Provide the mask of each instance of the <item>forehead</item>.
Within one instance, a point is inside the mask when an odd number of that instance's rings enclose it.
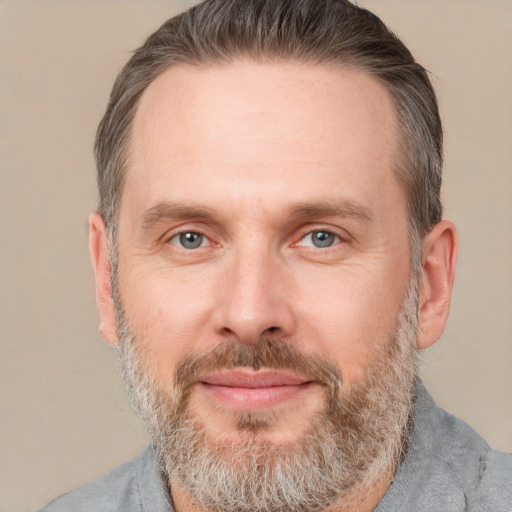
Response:
[[[359,70],[297,63],[260,63],[242,61],[223,65],[196,66],[182,65],[169,68],[150,85],[143,94],[133,124],[129,162],[122,204],[136,202],[141,209],[162,200],[162,194],[191,196],[194,187],[208,184],[202,193],[205,199],[224,201],[237,196],[250,185],[255,200],[273,191],[287,189],[291,201],[296,190],[298,194],[296,200],[301,201],[299,184],[309,184],[302,190],[321,198],[335,189],[346,194],[371,192],[385,183],[396,186],[393,170],[397,143],[396,117],[393,102],[384,87],[372,77]]]

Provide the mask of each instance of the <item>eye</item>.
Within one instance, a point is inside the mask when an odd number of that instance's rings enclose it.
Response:
[[[203,234],[196,232],[190,231],[178,233],[169,240],[171,244],[181,247],[185,249],[191,250],[199,248],[204,246],[208,244],[208,240]]]
[[[317,230],[309,233],[302,238],[299,245],[309,247],[323,248],[327,248],[341,241],[339,236],[329,231],[323,230]]]

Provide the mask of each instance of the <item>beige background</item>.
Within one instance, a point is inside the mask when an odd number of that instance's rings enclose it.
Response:
[[[173,0],[0,0],[0,312],[1,316],[0,397],[0,512],[21,512],[35,509],[56,495],[96,477],[138,452],[147,441],[128,407],[118,381],[115,353],[101,342],[97,333],[92,271],[87,257],[87,216],[95,204],[94,168],[91,153],[93,136],[115,76],[129,54],[158,25],[189,2]],[[512,142],[512,2],[508,0],[432,0],[428,2],[397,0],[362,0],[358,3],[376,10],[403,39],[417,57],[435,76],[446,132],[445,200],[447,216],[459,226],[461,249],[451,318],[444,338],[426,356],[422,371],[426,382],[440,404],[468,421],[496,447],[512,451]]]

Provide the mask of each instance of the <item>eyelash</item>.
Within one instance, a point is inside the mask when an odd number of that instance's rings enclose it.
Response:
[[[184,230],[174,234],[168,239],[168,243],[178,246],[178,243],[173,243],[173,240],[180,240],[185,235],[199,235],[202,239],[201,243],[197,247],[189,248],[183,246],[183,243],[181,243],[180,248],[187,250],[194,250],[203,247],[203,243],[204,239],[209,240],[209,238],[203,233],[199,231],[193,230]]]
[[[295,245],[298,245],[302,242],[308,237],[311,237],[311,245],[301,245],[304,247],[309,247],[319,249],[328,249],[337,244],[343,241],[343,238],[332,230],[324,229],[315,229],[303,234],[299,240]],[[329,236],[333,238],[332,242],[327,245],[315,245],[312,237],[316,234],[320,236],[320,234]],[[322,243],[324,241],[317,239],[318,242]]]
[[[302,233],[301,234],[299,240],[292,245],[301,247],[308,247],[311,249],[327,249],[346,241],[346,237],[342,236],[331,229],[326,229],[318,228],[316,229],[311,229]],[[212,243],[208,236],[198,230],[183,230],[176,233],[167,239],[168,243],[177,246],[182,249],[189,251],[193,251],[205,247],[203,244],[205,240],[211,245]],[[334,237],[334,239],[330,244],[323,246],[315,246],[313,240],[311,245],[300,245],[308,236],[313,236],[315,233],[319,234],[323,234]],[[180,239],[185,235],[197,235],[202,238],[200,244],[196,247],[184,247],[183,240]],[[177,239],[176,243],[172,242]]]

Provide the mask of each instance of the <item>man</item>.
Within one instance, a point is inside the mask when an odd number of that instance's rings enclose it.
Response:
[[[416,375],[416,351],[434,344],[442,333],[447,319],[456,255],[455,227],[441,216],[442,130],[435,97],[426,73],[400,41],[374,15],[343,0],[207,0],[163,25],[132,57],[116,81],[96,142],[100,204],[90,220],[90,248],[95,271],[102,337],[119,348],[127,391],[151,434],[153,443],[142,455],[89,486],[53,501],[45,510],[188,511],[475,511],[512,509],[512,461],[510,455],[494,451],[464,423],[437,408]]]

